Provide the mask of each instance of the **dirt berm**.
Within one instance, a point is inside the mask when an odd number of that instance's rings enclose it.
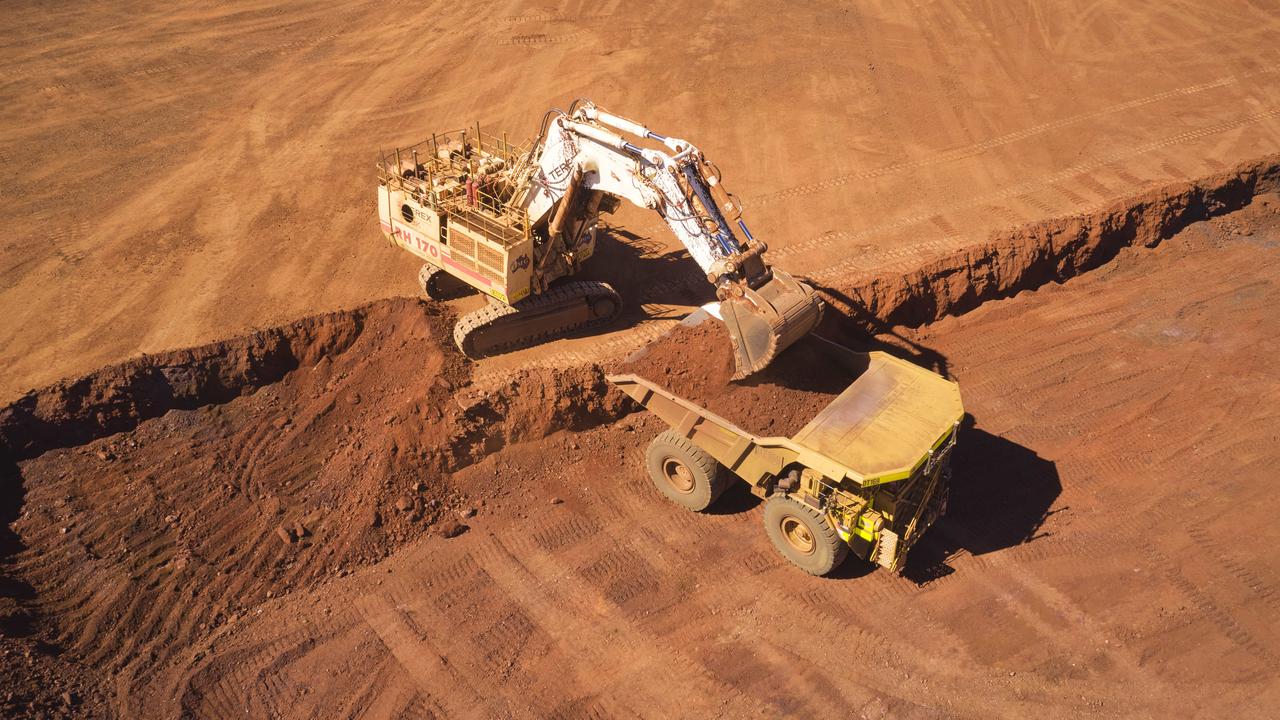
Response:
[[[416,300],[394,298],[349,311],[322,315],[209,345],[148,356],[27,393],[0,411],[0,506],[13,530],[2,549],[11,576],[1,580],[3,633],[8,636],[54,638],[82,661],[48,675],[66,683],[102,665],[125,680],[143,682],[150,668],[177,652],[192,653],[260,602],[379,559],[427,531],[453,535],[464,531],[468,500],[451,487],[448,475],[513,442],[537,440],[556,430],[586,428],[622,414],[622,399],[609,393],[597,367],[517,372],[498,388],[478,397],[469,388],[470,363],[450,343],[452,318]],[[97,588],[90,600],[55,614],[48,611],[86,586]],[[38,643],[21,649],[48,663],[64,655]],[[65,585],[64,561],[77,566],[75,588]],[[41,692],[7,673],[20,694]],[[41,469],[30,473],[18,463],[41,456]],[[74,692],[92,695],[95,682],[84,682]]]

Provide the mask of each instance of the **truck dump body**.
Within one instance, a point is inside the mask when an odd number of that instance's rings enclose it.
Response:
[[[848,388],[794,436],[794,441],[853,470],[862,477],[861,484],[866,485],[906,479],[923,460],[922,451],[939,446],[964,415],[958,385],[929,371],[881,352],[868,353],[868,366]]]

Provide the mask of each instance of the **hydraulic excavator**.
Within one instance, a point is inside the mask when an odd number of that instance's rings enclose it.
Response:
[[[536,138],[518,145],[474,127],[434,135],[427,141],[383,155],[379,163],[378,205],[381,228],[389,240],[426,261],[418,277],[424,293],[439,300],[475,289],[489,297],[489,304],[458,319],[453,338],[462,351],[473,358],[522,347],[612,320],[621,310],[621,297],[608,283],[571,279],[595,250],[600,214],[614,212],[623,200],[658,212],[715,288],[718,301],[705,308],[725,324],[734,347],[738,378],[757,372],[818,324],[824,305],[810,287],[764,261],[765,244],[753,236],[743,218],[740,203],[722,187],[719,171],[691,142],[659,134],[580,99],[567,110],[546,112]]]

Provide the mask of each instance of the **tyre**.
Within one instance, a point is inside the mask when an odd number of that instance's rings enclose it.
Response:
[[[821,511],[783,495],[775,495],[766,500],[763,513],[766,532],[774,545],[782,555],[799,568],[813,575],[825,575],[841,564],[848,554],[848,546],[840,538],[835,529]]]
[[[610,319],[618,313],[619,306],[615,298],[610,296],[602,296],[591,301],[591,311],[593,319],[600,320],[605,320]]]
[[[669,430],[656,437],[649,447],[646,457],[646,466],[651,479],[662,494],[674,502],[690,510],[703,512],[723,493],[730,480],[717,461],[686,438]]]

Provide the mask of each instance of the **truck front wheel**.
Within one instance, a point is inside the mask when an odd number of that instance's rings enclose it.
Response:
[[[686,438],[668,429],[656,437],[649,447],[646,458],[646,466],[651,479],[662,494],[674,502],[690,510],[702,511],[708,508],[723,492],[728,483],[724,472],[717,461]]]
[[[848,547],[840,538],[835,529],[821,511],[783,495],[774,495],[766,500],[763,513],[766,532],[779,552],[796,566],[813,575],[821,576],[827,574],[841,563],[847,555]]]

